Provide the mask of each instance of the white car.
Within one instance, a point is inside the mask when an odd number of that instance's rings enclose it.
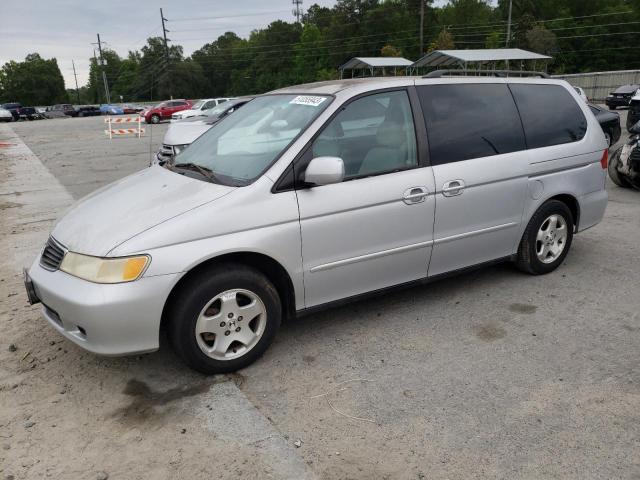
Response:
[[[573,87],[576,91],[580,97],[585,103],[589,103],[588,97],[587,97],[585,92],[581,87],[573,86]]]
[[[13,120],[13,117],[10,111],[6,109],[2,108],[0,108],[0,121],[4,121],[8,122]]]
[[[171,120],[179,120],[187,118],[206,115],[206,111],[210,109],[215,107],[220,104],[236,98],[234,97],[232,98],[224,98],[202,99],[197,102],[193,105],[191,109],[185,110],[172,114]]]

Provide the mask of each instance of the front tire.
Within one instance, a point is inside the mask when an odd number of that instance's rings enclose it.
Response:
[[[171,345],[180,358],[191,368],[205,374],[215,374],[232,372],[248,366],[260,357],[272,342],[280,325],[282,313],[280,298],[273,284],[259,271],[240,264],[218,265],[214,270],[204,271],[187,280],[174,297],[168,311],[168,334]]]
[[[156,124],[160,123],[160,116],[156,114],[155,114],[150,117],[150,121],[152,124]]]
[[[546,274],[556,269],[564,260],[570,248],[573,235],[574,221],[572,213],[565,203],[555,200],[551,200],[546,202],[535,212],[525,230],[518,249],[516,264],[520,270],[533,275]]]

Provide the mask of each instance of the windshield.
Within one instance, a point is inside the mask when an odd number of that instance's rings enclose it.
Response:
[[[233,101],[225,102],[224,103],[205,111],[207,117],[216,117],[227,110],[233,107],[234,104],[240,103],[240,100]]]
[[[198,101],[192,105],[191,109],[194,110],[200,109],[204,103],[204,101],[202,100],[200,100]]]
[[[218,181],[236,186],[248,185],[260,176],[279,156],[288,146],[330,103],[330,98],[325,96],[289,95],[265,95],[250,101],[232,115],[226,117],[200,137],[176,158],[175,165],[194,164],[210,170]]]

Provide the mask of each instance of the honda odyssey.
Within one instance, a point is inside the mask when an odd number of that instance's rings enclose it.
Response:
[[[160,332],[165,330],[174,349],[189,366],[204,373],[229,372],[251,364],[268,348],[283,320],[395,286],[429,281],[473,267],[508,260],[530,275],[547,274],[558,267],[569,252],[573,235],[599,223],[606,208],[607,143],[595,116],[567,82],[542,78],[456,77],[438,74],[425,77],[400,77],[332,81],[289,87],[259,96],[213,126],[171,162],[153,166],[118,181],[82,199],[59,220],[43,250],[26,273],[25,282],[31,303],[42,302],[44,319],[63,336],[87,350],[108,356],[158,350]]]

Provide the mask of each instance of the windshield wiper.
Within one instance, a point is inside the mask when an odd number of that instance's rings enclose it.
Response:
[[[194,163],[188,162],[190,163],[180,163],[178,164],[174,163],[170,166],[174,168],[174,169],[179,168],[195,171],[197,172],[210,181],[214,183],[221,183],[216,177],[212,170],[206,167]]]

